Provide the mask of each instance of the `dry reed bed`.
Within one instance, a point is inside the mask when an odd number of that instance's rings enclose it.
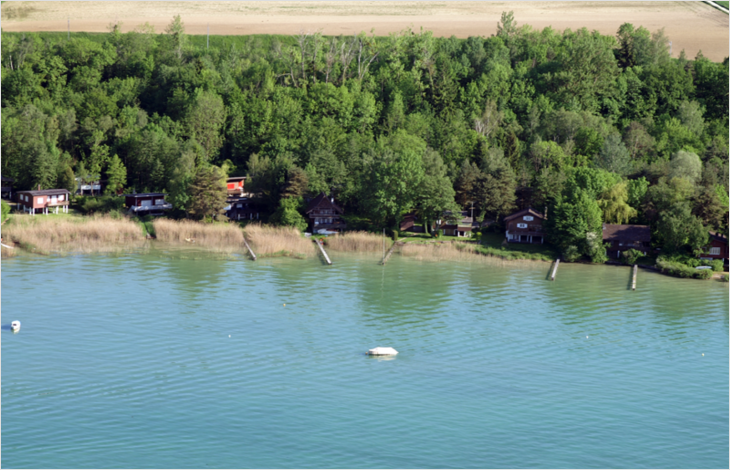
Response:
[[[137,224],[127,219],[113,219],[109,217],[98,217],[78,219],[67,218],[59,219],[40,216],[14,216],[11,222],[4,225],[2,231],[3,237],[23,249],[36,253],[47,254],[53,252],[81,252],[85,253],[108,252],[114,252],[144,245],[145,240],[141,227]],[[11,250],[3,249],[3,255]]]
[[[316,255],[314,243],[310,240],[302,237],[301,232],[294,228],[290,227],[278,227],[255,224],[251,224],[246,226],[244,230],[246,238],[249,242],[254,253],[258,256],[264,257],[269,256],[292,256],[302,258]]]
[[[347,232],[341,235],[327,238],[325,243],[327,248],[334,251],[349,252],[382,252],[383,248],[383,236],[361,231],[356,232]],[[385,247],[387,250],[392,244],[392,240],[386,240]]]
[[[243,232],[238,226],[231,224],[209,224],[188,220],[154,219],[153,224],[157,240],[172,243],[181,243],[222,252],[241,252],[246,250],[243,244]]]
[[[402,256],[409,257],[421,261],[434,261],[438,262],[449,261],[458,261],[477,262],[491,265],[506,266],[530,266],[534,265],[534,261],[521,259],[515,260],[509,260],[493,256],[483,254],[476,251],[472,245],[453,243],[414,244],[406,243],[397,252]]]

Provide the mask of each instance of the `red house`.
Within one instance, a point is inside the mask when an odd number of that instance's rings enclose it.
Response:
[[[61,207],[64,213],[68,213],[69,199],[69,191],[65,189],[50,189],[46,190],[24,191],[17,192],[17,197],[18,207],[30,214],[35,215],[37,209],[41,209],[43,214],[48,214],[50,209],[55,209],[55,213],[58,213],[58,208]]]
[[[527,208],[507,216],[504,220],[506,227],[506,238],[508,242],[527,243],[544,243],[544,237],[542,225],[545,219],[545,216],[531,208]]]
[[[165,202],[165,193],[140,193],[138,194],[130,194],[124,195],[125,199],[125,204],[131,213],[143,215],[160,215],[163,211],[172,209],[172,204]]]
[[[339,232],[346,228],[346,224],[342,218],[343,210],[334,203],[334,198],[328,197],[323,191],[315,198],[311,200],[305,212],[309,223],[309,228],[313,233],[322,230]]]
[[[710,238],[710,242],[705,251],[700,257],[703,259],[718,259],[727,260],[729,251],[728,244],[728,238],[721,234],[714,232],[709,232]]]
[[[227,189],[229,197],[234,196],[242,197],[244,194],[244,185],[246,177],[229,177],[227,180]]]

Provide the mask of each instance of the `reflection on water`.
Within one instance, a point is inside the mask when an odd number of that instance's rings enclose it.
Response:
[[[193,249],[161,249],[144,255],[17,258],[3,263],[2,310],[4,324],[16,319],[24,323],[21,335],[2,329],[2,464],[7,467],[367,467],[371,468],[456,467],[726,467],[728,463],[728,293],[726,284],[679,280],[640,270],[637,291],[627,290],[628,268],[562,264],[555,282],[545,281],[548,263],[508,267],[463,263],[420,262],[393,256],[386,267],[377,264],[379,257],[332,253],[334,265],[325,267],[318,259],[263,259],[253,262],[239,256],[207,254]],[[369,357],[364,352],[379,345],[397,348],[398,356]]]

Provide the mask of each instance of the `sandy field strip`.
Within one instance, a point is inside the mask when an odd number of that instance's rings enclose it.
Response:
[[[105,32],[111,23],[122,22],[122,31],[128,31],[148,21],[160,33],[175,15],[180,14],[189,34],[205,34],[208,26],[212,35],[281,34],[295,34],[301,31],[320,31],[326,35],[350,34],[373,30],[376,35],[387,35],[407,28],[432,30],[436,36],[489,36],[495,33],[501,12],[513,10],[518,25],[528,24],[537,29],[550,26],[557,30],[586,28],[613,36],[622,23],[629,22],[653,31],[663,28],[670,39],[674,57],[684,48],[688,57],[694,57],[700,49],[707,58],[719,61],[728,56],[730,23],[728,15],[702,2],[558,2],[406,1],[285,1],[127,2],[30,2],[9,1],[2,4],[2,30],[7,31],[67,31],[69,17],[71,31]]]

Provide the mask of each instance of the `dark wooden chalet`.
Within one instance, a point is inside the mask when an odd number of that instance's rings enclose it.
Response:
[[[721,234],[714,232],[709,232],[710,237],[708,246],[706,247],[704,253],[699,257],[702,259],[722,259],[727,264],[729,256],[728,238]]]
[[[414,214],[406,214],[403,218],[399,225],[399,231],[403,232],[424,233],[424,228],[422,224],[419,224],[419,218]]]
[[[346,228],[346,224],[342,218],[343,210],[334,203],[334,198],[330,198],[324,193],[320,193],[318,196],[310,201],[305,212],[308,219],[309,226],[309,230],[314,233],[322,230],[340,232]]]
[[[138,194],[130,194],[124,195],[125,199],[125,206],[129,208],[129,212],[141,215],[158,215],[163,213],[163,211],[172,209],[172,204],[165,201],[165,193],[140,193]]]
[[[102,181],[98,180],[93,182],[83,181],[80,177],[75,178],[77,183],[77,187],[76,192],[77,195],[100,195],[104,186],[107,181]]]
[[[227,199],[228,205],[225,209],[227,217],[232,220],[258,220],[260,216],[260,205],[256,200],[246,197],[230,197]]]
[[[1,183],[0,191],[0,195],[6,197],[10,200],[12,200],[12,196],[14,180],[13,178],[5,177],[0,177]]]
[[[469,211],[462,211],[457,217],[455,224],[450,212],[444,213],[444,220],[440,221],[439,229],[441,230],[442,235],[448,236],[465,237],[470,237],[473,229],[473,218],[469,215]]]
[[[650,227],[645,225],[633,225],[603,224],[603,241],[610,244],[607,248],[607,255],[610,257],[620,258],[621,252],[633,249],[640,251],[644,254],[651,250],[650,246],[651,236]]]
[[[59,206],[65,214],[68,212],[69,200],[70,192],[65,189],[50,189],[46,190],[40,190],[18,191],[17,198],[18,208],[35,216],[37,210],[41,208],[41,213],[48,214],[50,209],[58,213]]]
[[[244,197],[244,185],[246,177],[228,177],[227,180],[227,189],[229,197]]]
[[[531,208],[527,208],[507,216],[504,220],[506,227],[506,238],[508,242],[515,243],[544,243],[543,223],[547,217]]]

